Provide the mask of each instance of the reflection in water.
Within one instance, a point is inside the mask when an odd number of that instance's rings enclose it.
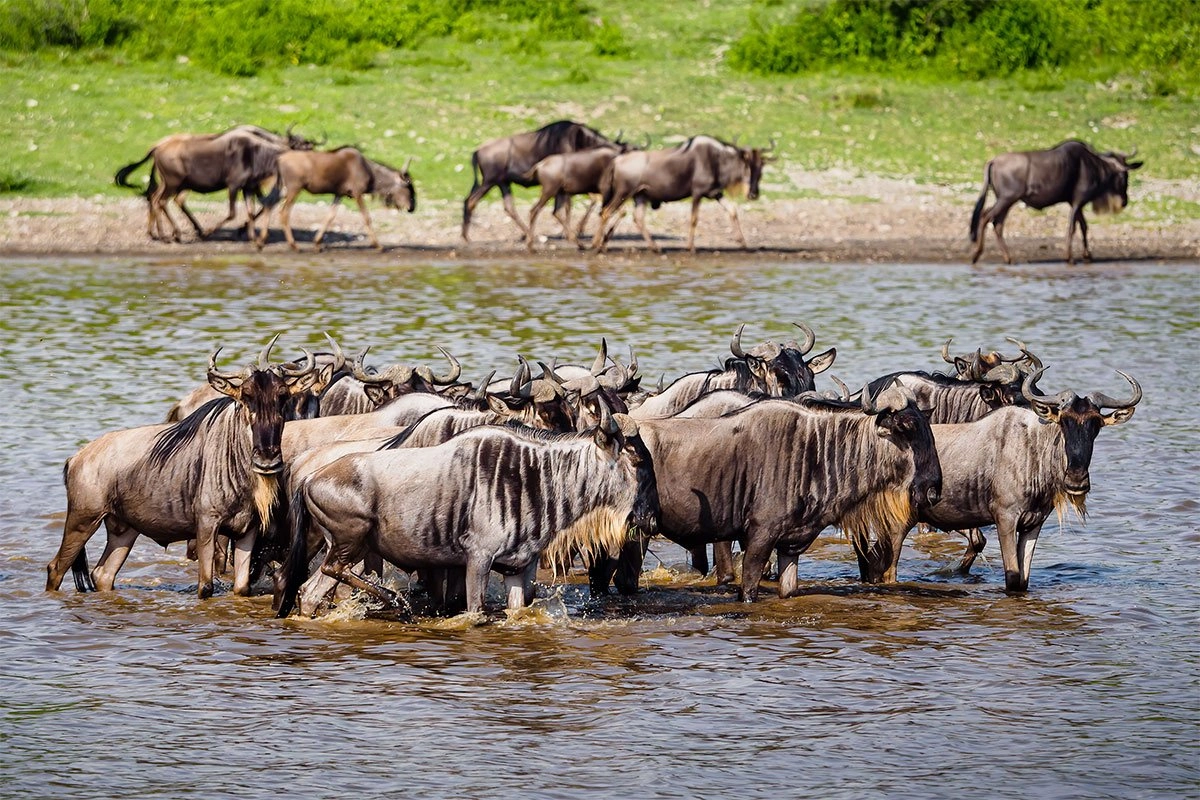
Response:
[[[1200,783],[1195,731],[1200,720],[1196,588],[1199,418],[1188,398],[1200,326],[1196,267],[1138,265],[994,268],[641,262],[392,264],[336,257],[306,261],[9,261],[2,269],[5,399],[0,442],[0,643],[2,662],[0,781],[7,795],[192,797],[414,793],[418,796],[717,796],[968,796],[1001,787],[1031,797],[1195,796]],[[1096,442],[1088,523],[1049,524],[1041,537],[1028,596],[1006,597],[995,537],[969,579],[947,573],[964,540],[939,533],[909,538],[897,587],[862,587],[846,542],[828,533],[802,562],[800,596],[740,605],[733,590],[684,572],[680,549],[656,544],[645,593],[593,601],[578,577],[543,592],[538,607],[514,618],[422,620],[407,625],[380,619],[275,620],[265,597],[195,600],[195,566],[181,552],[139,542],[121,576],[120,590],[106,595],[44,594],[44,569],[62,534],[61,462],[82,443],[109,429],[159,421],[171,403],[203,378],[207,354],[218,344],[231,360],[251,356],[272,331],[286,348],[321,348],[327,330],[350,352],[370,344],[376,360],[439,361],[438,344],[460,357],[469,379],[512,367],[516,356],[589,363],[602,334],[616,350],[633,344],[648,381],[710,367],[726,355],[733,328],[747,321],[746,339],[788,337],[791,320],[805,321],[840,354],[831,372],[854,386],[894,368],[940,368],[940,343],[992,347],[1019,335],[1050,365],[1046,386],[1120,394],[1125,388],[1114,367],[1134,373],[1147,393],[1130,424],[1104,431]]]

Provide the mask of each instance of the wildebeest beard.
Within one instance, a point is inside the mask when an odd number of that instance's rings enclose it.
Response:
[[[884,535],[892,532],[906,530],[916,524],[917,516],[909,492],[904,490],[891,490],[867,495],[861,503],[842,517],[836,525],[865,551],[869,546],[873,537],[878,540],[886,539]]]
[[[569,568],[575,555],[579,555],[586,567],[599,558],[617,558],[624,544],[629,537],[628,514],[606,505],[586,514],[569,527],[560,531],[544,550],[541,556],[541,562],[553,571],[556,578],[560,571],[565,574]]]
[[[1073,510],[1081,520],[1085,520],[1087,515],[1086,504],[1086,493],[1080,494],[1074,494],[1061,491],[1055,493],[1054,502],[1055,510],[1061,527],[1065,526],[1068,511]]]
[[[268,530],[272,520],[272,514],[279,500],[280,485],[278,473],[269,475],[253,472],[253,494],[254,504],[257,511],[261,530]]]
[[[1094,211],[1099,214],[1118,214],[1124,209],[1119,195],[1111,192],[1105,192],[1093,199],[1091,204]]]

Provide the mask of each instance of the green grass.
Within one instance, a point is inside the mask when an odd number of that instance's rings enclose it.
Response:
[[[420,199],[461,200],[471,187],[469,155],[482,141],[572,117],[638,144],[668,145],[702,132],[757,145],[775,139],[780,162],[770,167],[764,179],[765,197],[800,197],[786,172],[840,168],[939,183],[976,185],[987,157],[1004,150],[1048,147],[1067,137],[1080,137],[1106,149],[1138,150],[1147,163],[1139,176],[1195,180],[1200,168],[1191,147],[1200,128],[1197,87],[1187,80],[1115,70],[1085,79],[1048,71],[978,82],[942,81],[929,76],[889,76],[833,70],[810,75],[764,76],[733,71],[723,57],[755,15],[785,17],[785,7],[746,0],[707,4],[683,0],[649,4],[611,0],[595,15],[619,31],[619,40],[542,41],[526,56],[505,36],[467,41],[455,36],[429,40],[412,50],[386,50],[375,55],[369,69],[303,65],[265,69],[253,78],[222,76],[183,58],[134,63],[111,51],[48,51],[0,56],[0,101],[9,112],[0,119],[0,138],[9,145],[0,190],[40,196],[130,194],[111,185],[113,172],[142,157],[154,142],[169,133],[215,131],[243,122],[281,129],[292,123],[309,137],[326,135],[330,145],[354,143],[379,160],[401,165],[410,156]],[[1195,216],[1200,210],[1183,203],[1177,212]],[[13,177],[25,183],[4,190]]]

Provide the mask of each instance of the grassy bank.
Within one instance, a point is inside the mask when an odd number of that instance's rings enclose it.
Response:
[[[765,176],[766,196],[801,197],[789,173],[836,168],[943,183],[976,184],[985,160],[997,151],[1048,146],[1073,135],[1108,149],[1138,149],[1147,162],[1141,174],[1166,179],[1195,179],[1200,173],[1195,145],[1200,126],[1196,87],[1155,73],[1112,70],[1101,79],[1049,69],[982,81],[943,80],[931,74],[887,74],[831,69],[780,77],[732,70],[726,53],[751,26],[786,18],[789,8],[741,0],[709,5],[683,0],[643,6],[630,0],[604,3],[602,22],[616,32],[604,47],[589,39],[524,41],[530,25],[496,36],[481,30],[477,39],[457,34],[429,38],[409,49],[382,50],[371,56],[369,69],[308,65],[268,67],[249,77],[222,75],[181,54],[155,61],[134,61],[112,50],[50,50],[4,56],[0,137],[10,148],[0,170],[0,191],[39,196],[129,194],[111,185],[116,168],[141,157],[157,138],[178,131],[213,131],[247,121],[278,129],[294,123],[301,134],[328,137],[329,144],[354,143],[381,160],[400,164],[411,155],[420,198],[461,199],[470,187],[469,154],[482,141],[566,117],[583,120],[608,133],[660,147],[699,131],[758,145],[775,139],[780,160]],[[1200,215],[1200,209],[1186,203],[1171,212]]]

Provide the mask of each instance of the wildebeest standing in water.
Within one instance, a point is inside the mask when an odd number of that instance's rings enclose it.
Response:
[[[350,567],[373,550],[401,568],[465,566],[467,573],[467,610],[482,611],[487,578],[493,568],[505,573],[509,607],[528,603],[531,575],[544,549],[563,556],[574,548],[613,550],[622,543],[631,524],[653,533],[659,508],[654,472],[632,418],[606,414],[593,434],[553,435],[527,429],[488,427],[470,429],[439,446],[346,456],[315,473],[293,501],[295,528],[280,616],[290,613],[307,570],[306,530],[310,523],[323,528],[330,548],[320,572],[305,584],[300,604],[302,613],[310,613],[339,580],[390,602],[388,593],[351,572]]]
[[[148,203],[147,233],[152,238],[167,240],[162,218],[171,226],[173,241],[180,241],[180,231],[168,210],[168,202],[173,198],[200,238],[206,238],[235,216],[237,195],[241,193],[246,204],[248,238],[252,238],[252,226],[255,213],[251,206],[251,197],[260,197],[259,186],[274,173],[277,155],[291,149],[312,149],[312,143],[290,132],[282,136],[255,126],[243,125],[218,134],[176,134],[160,139],[141,160],[122,167],[115,175],[115,183],[126,188],[140,188],[127,182],[129,175],[147,161],[153,159],[149,183],[144,193]],[[229,205],[226,217],[206,232],[185,204],[183,196],[186,191],[208,192],[229,191]]]
[[[147,426],[108,433],[81,448],[63,467],[68,503],[62,543],[47,567],[47,590],[57,590],[68,568],[72,569],[78,589],[112,590],[116,576],[138,535],[145,535],[163,546],[193,538],[198,541],[199,597],[208,598],[213,592],[214,543],[219,533],[235,540],[235,594],[249,593],[250,558],[258,532],[271,526],[283,464],[280,440],[291,395],[312,390],[313,382],[330,380],[330,368],[319,369],[313,356],[298,369],[268,363],[274,337],[252,365],[235,374],[217,371],[215,351],[209,359],[208,379],[224,396],[207,404],[179,423]],[[88,574],[85,545],[103,522],[107,530],[107,546],[94,571]]]
[[[334,198],[328,215],[314,236],[315,250],[320,251],[323,238],[345,196],[355,200],[362,215],[370,241],[377,250],[383,249],[375,235],[363,196],[367,193],[381,197],[387,206],[414,212],[416,205],[416,193],[407,165],[399,170],[366,158],[356,147],[344,146],[331,151],[288,152],[278,157],[276,183],[263,201],[266,213],[257,246],[261,248],[267,241],[271,211],[279,202],[281,194],[286,193],[279,219],[286,239],[292,249],[298,250],[290,224],[291,210],[301,190],[314,194],[333,194]]]
[[[1014,263],[1003,238],[1003,228],[1008,211],[1018,200],[1038,210],[1060,203],[1069,203],[1071,207],[1066,242],[1066,262],[1073,265],[1072,243],[1076,224],[1080,229],[1085,260],[1091,259],[1083,208],[1089,201],[1097,213],[1118,212],[1127,205],[1128,172],[1142,167],[1143,162],[1129,162],[1136,151],[1128,155],[1116,152],[1098,153],[1082,141],[1068,140],[1051,149],[1006,153],[991,159],[985,167],[983,187],[973,211],[970,226],[970,236],[975,245],[971,259],[974,264],[983,252],[985,227],[991,222],[1006,263]],[[984,206],[990,188],[995,192],[996,202],[985,211]]]
[[[473,187],[464,202],[461,234],[464,241],[469,241],[468,233],[473,211],[484,195],[494,187],[499,187],[506,212],[516,223],[524,235],[528,235],[528,229],[517,213],[512,199],[511,184],[527,187],[536,185],[536,180],[528,175],[538,162],[550,155],[577,151],[599,146],[617,144],[591,128],[575,121],[561,120],[532,131],[490,141],[478,148],[472,155]]]
[[[1061,516],[1072,506],[1082,516],[1090,487],[1090,466],[1095,438],[1102,428],[1130,420],[1143,393],[1137,381],[1124,373],[1119,373],[1132,385],[1131,399],[1122,401],[1095,392],[1082,399],[1069,389],[1051,397],[1037,394],[1032,388],[1044,370],[1040,369],[1025,376],[1021,390],[1030,408],[1007,406],[971,423],[932,426],[943,473],[943,501],[936,506],[920,510],[920,520],[946,530],[996,525],[1001,550],[1007,592],[1027,591],[1034,551],[1043,523],[1053,510]]]
[[[747,200],[758,198],[760,177],[770,149],[744,148],[704,135],[693,137],[678,147],[666,150],[631,152],[615,157],[610,171],[606,173],[599,233],[594,238],[593,247],[602,253],[620,220],[610,221],[625,202],[632,198],[635,204],[634,219],[647,245],[657,253],[659,248],[645,228],[645,206],[691,198],[692,202],[687,249],[694,253],[694,237],[700,203],[705,198],[716,200],[728,214],[737,240],[745,248],[747,244],[740,227],[736,205],[723,202],[724,195],[744,192]]]

